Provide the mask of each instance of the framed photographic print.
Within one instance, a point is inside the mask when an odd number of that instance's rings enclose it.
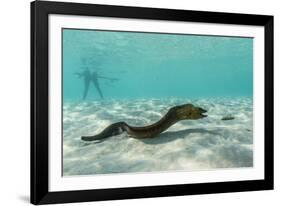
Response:
[[[273,16],[164,9],[54,2],[35,1],[31,3],[31,203],[41,204],[153,197],[231,192],[273,189]]]

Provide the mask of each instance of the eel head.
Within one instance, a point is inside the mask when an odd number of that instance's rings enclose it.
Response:
[[[174,111],[178,120],[193,120],[200,119],[208,116],[205,113],[208,112],[200,107],[197,107],[191,104],[185,104],[183,105],[177,106],[172,108]]]

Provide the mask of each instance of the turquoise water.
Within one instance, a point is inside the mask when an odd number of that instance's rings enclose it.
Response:
[[[74,72],[83,72],[87,67],[91,72],[96,71],[98,75],[118,79],[117,81],[113,81],[106,79],[98,78],[99,85],[105,99],[120,99],[161,98],[180,97],[187,98],[218,97],[252,97],[253,93],[253,38],[247,38],[212,36],[168,34],[133,32],[124,32],[85,30],[63,29],[63,95],[64,101],[78,101],[82,100],[84,85],[83,78],[77,78]],[[100,100],[100,97],[94,85],[91,83],[86,100]]]
[[[190,171],[253,167],[253,38],[247,38],[146,33],[63,29],[63,165],[63,175],[94,175],[99,174],[174,171],[184,170]],[[132,126],[145,126],[150,125],[161,119],[171,107],[189,103],[199,106],[206,110],[208,117],[196,120],[181,120],[162,133],[152,138],[144,139],[131,138],[126,132],[108,138],[100,142],[86,142],[81,140],[81,136],[90,136],[98,134],[111,124],[122,121]],[[85,82],[90,83],[88,92],[84,99]],[[229,116],[233,117],[227,121],[222,120]]]

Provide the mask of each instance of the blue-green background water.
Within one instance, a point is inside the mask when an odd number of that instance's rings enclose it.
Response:
[[[117,78],[120,80],[112,82],[104,79],[98,80],[105,99],[114,99],[155,98],[183,97],[187,98],[208,97],[232,97],[243,96],[252,97],[253,91],[253,38],[247,38],[212,36],[166,34],[152,33],[85,30],[63,29],[63,94],[64,100],[81,100],[83,92],[83,80],[76,77],[73,73],[78,72],[82,72],[86,67],[92,71],[97,71],[99,75]],[[100,98],[93,85],[91,85],[87,99],[90,100],[99,100]]]
[[[63,36],[63,175],[86,175],[118,173],[185,170],[190,171],[225,168],[253,167],[253,39],[247,38],[213,36],[146,33],[64,29]],[[207,110],[207,118],[195,120],[184,120],[177,123],[156,137],[142,140],[129,137],[125,132],[98,143],[92,142],[88,143],[81,141],[81,136],[90,136],[98,134],[111,124],[122,121],[134,126],[143,126],[152,124],[162,118],[171,107],[188,103],[197,105]],[[103,93],[105,102],[101,98],[92,83],[86,101],[82,100],[84,85],[83,78],[77,78],[74,72],[83,72],[86,67],[97,75],[120,79],[112,82],[106,79],[99,79],[100,87]],[[221,121],[224,116],[231,116],[233,120]]]

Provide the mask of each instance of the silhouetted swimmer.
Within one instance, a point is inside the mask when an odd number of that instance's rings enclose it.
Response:
[[[115,78],[111,78],[103,76],[97,75],[99,74],[95,71],[91,73],[87,67],[84,72],[78,73],[80,72],[73,73],[76,75],[78,75],[78,79],[79,78],[83,77],[84,79],[84,85],[83,100],[85,100],[87,96],[89,88],[91,81],[92,81],[95,87],[98,92],[100,97],[103,99],[104,97],[99,85],[99,79],[105,79],[113,81],[119,80]]]

